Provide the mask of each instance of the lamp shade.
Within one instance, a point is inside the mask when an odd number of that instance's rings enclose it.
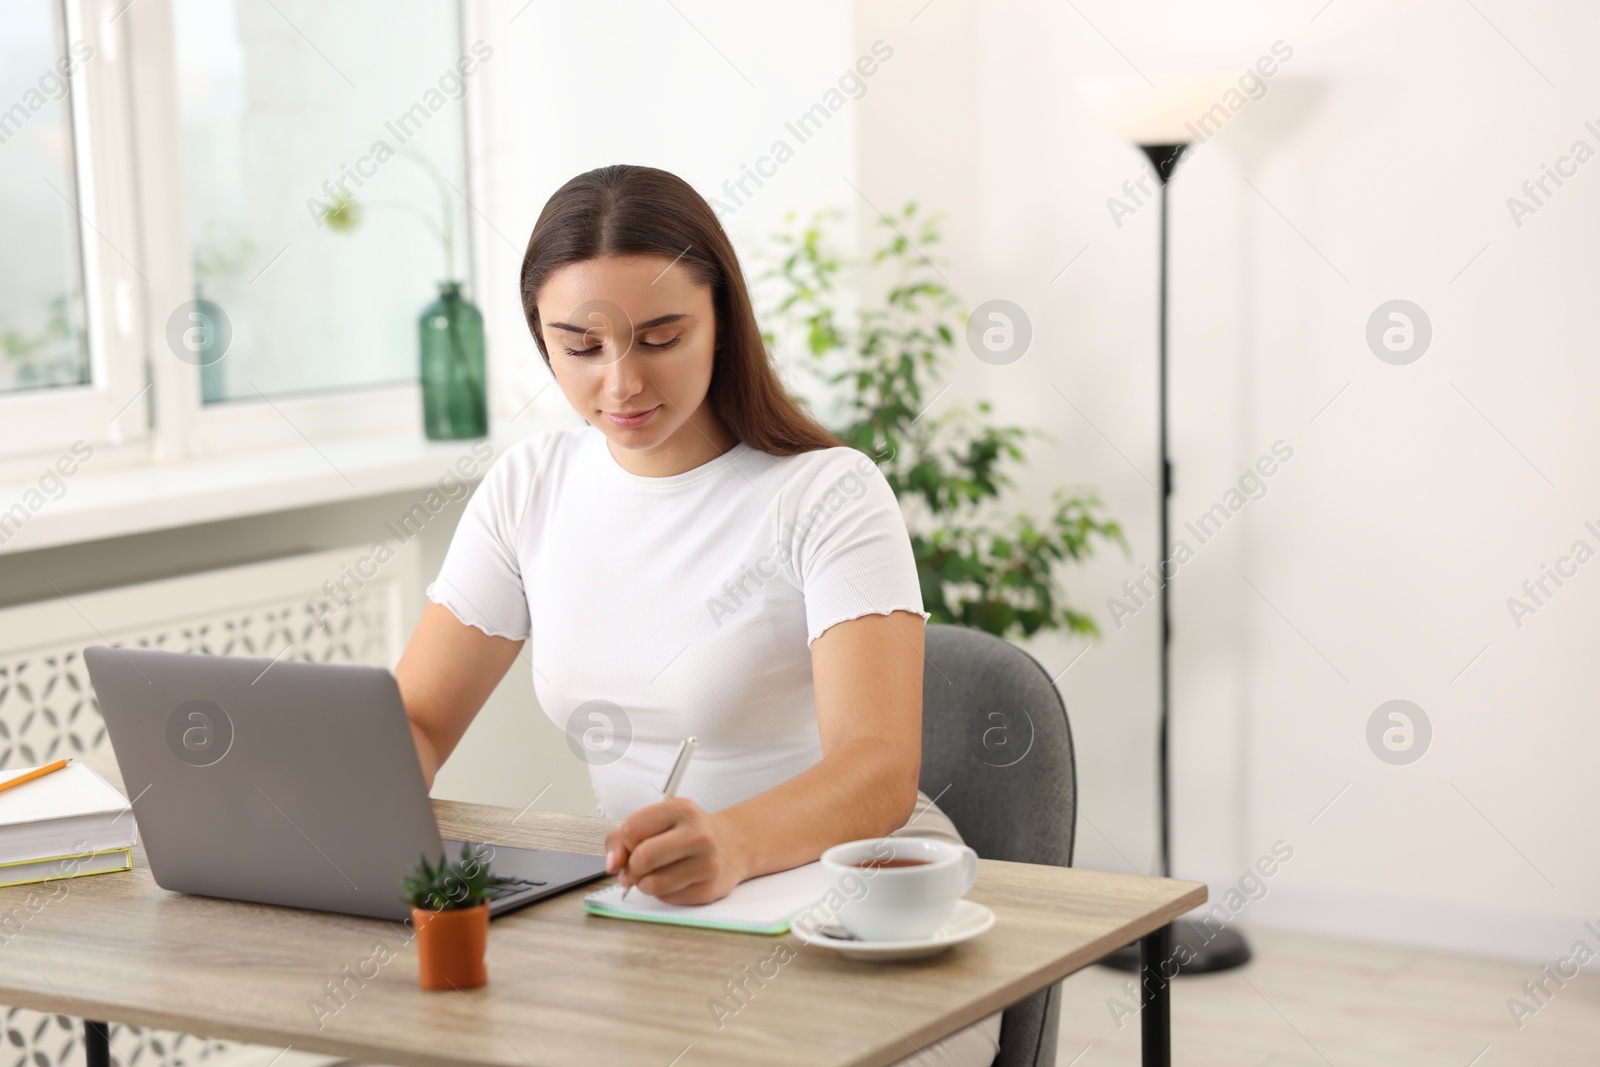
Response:
[[[1232,70],[1170,76],[1153,86],[1139,77],[1082,79],[1075,84],[1076,91],[1087,113],[1108,131],[1139,145],[1187,144],[1197,139],[1195,122],[1222,102],[1230,91],[1237,92],[1238,73]]]

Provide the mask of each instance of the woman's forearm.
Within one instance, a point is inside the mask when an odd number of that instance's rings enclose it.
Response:
[[[802,773],[772,789],[715,813],[735,854],[728,857],[745,878],[787,869],[817,859],[826,848],[844,841],[883,836],[905,824],[915,808],[918,769],[887,741],[864,737],[841,747]]]

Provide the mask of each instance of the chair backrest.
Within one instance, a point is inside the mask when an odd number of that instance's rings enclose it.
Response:
[[[1071,866],[1076,808],[1074,751],[1064,703],[1044,668],[1027,652],[989,633],[965,627],[934,624],[926,628],[921,772],[919,786],[946,813],[966,842],[983,858]],[[1054,1067],[1062,988],[1059,982],[1004,1010],[996,1067]]]

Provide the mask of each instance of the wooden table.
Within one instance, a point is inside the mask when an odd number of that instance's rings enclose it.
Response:
[[[1170,1063],[1168,986],[1157,964],[1171,957],[1170,921],[1206,900],[1202,883],[986,860],[968,898],[992,907],[999,920],[991,931],[929,960],[886,964],[851,961],[786,934],[780,938],[603,918],[584,913],[581,897],[612,880],[598,881],[500,917],[491,924],[487,987],[435,994],[419,989],[415,951],[405,924],[171,893],[155,885],[139,847],[132,871],[59,882],[41,907],[40,885],[0,889],[0,917],[11,915],[0,950],[0,1004],[342,1056],[374,1063],[427,1067],[598,1064],[641,1067],[885,1065],[1026,997],[1137,939],[1144,949],[1144,1063]],[[444,837],[601,854],[609,820],[434,801]],[[89,1067],[105,1064],[105,1022],[86,1022]],[[114,762],[90,761],[119,787]],[[728,1000],[728,982],[744,984],[741,1000]]]

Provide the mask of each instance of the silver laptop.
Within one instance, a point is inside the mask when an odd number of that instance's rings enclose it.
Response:
[[[393,920],[409,918],[400,883],[420,858],[459,860],[462,842],[440,838],[396,680],[383,668],[92,646],[83,653],[155,881],[166,890]],[[519,881],[491,894],[492,917],[605,875],[603,856],[473,842],[472,855],[488,861],[493,872]]]

